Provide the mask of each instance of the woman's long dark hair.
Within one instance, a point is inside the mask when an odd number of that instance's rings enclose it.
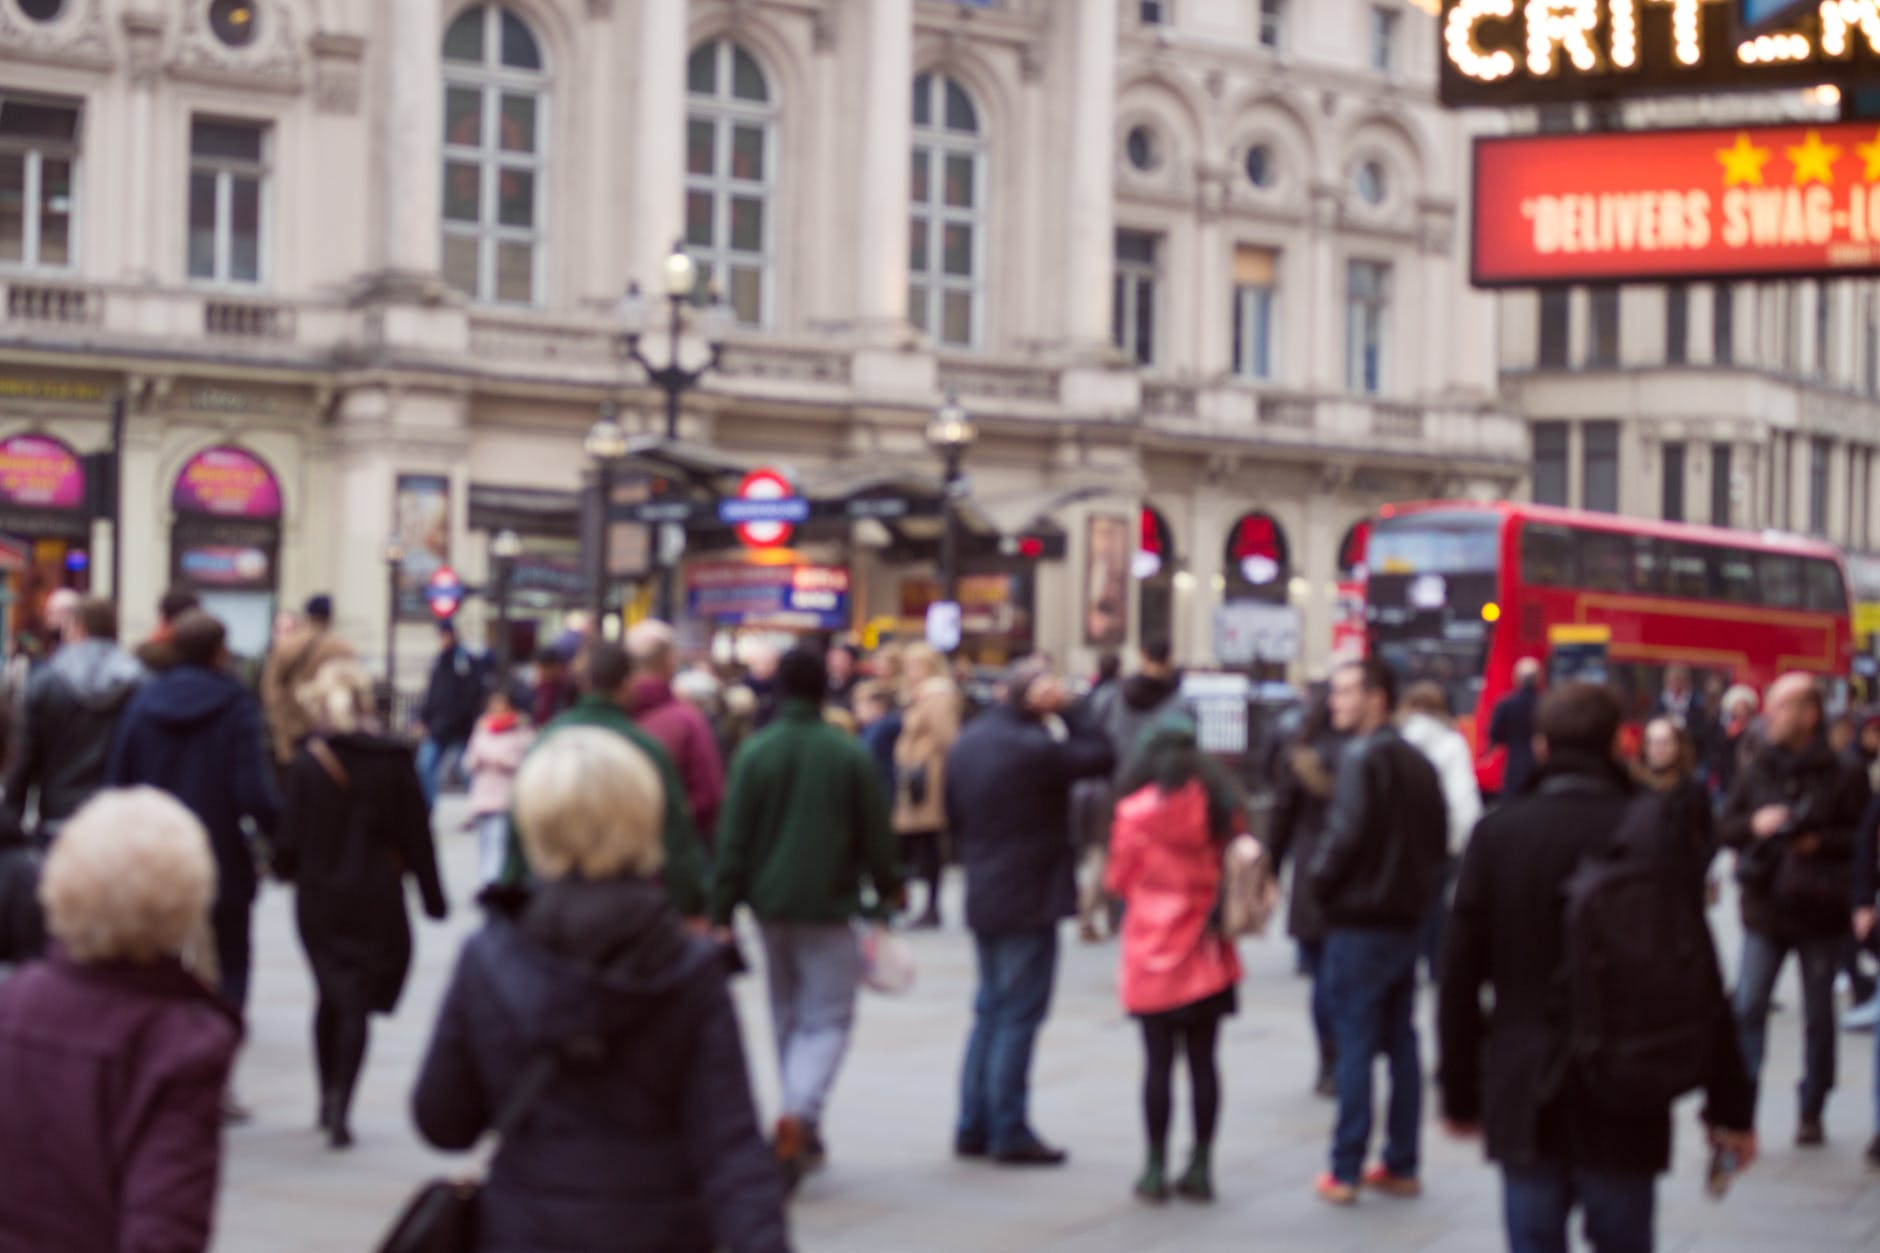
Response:
[[[1165,795],[1175,793],[1196,780],[1202,782],[1208,801],[1210,830],[1217,841],[1225,841],[1237,833],[1232,828],[1237,815],[1244,812],[1245,803],[1238,786],[1218,763],[1199,748],[1196,725],[1187,715],[1171,715],[1156,722],[1125,774],[1121,795],[1128,796],[1152,784]]]

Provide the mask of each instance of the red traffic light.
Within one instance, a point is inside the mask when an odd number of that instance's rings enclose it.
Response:
[[[1035,560],[1043,556],[1045,545],[1043,539],[1034,535],[1021,536],[1018,542],[1018,554],[1026,559]]]

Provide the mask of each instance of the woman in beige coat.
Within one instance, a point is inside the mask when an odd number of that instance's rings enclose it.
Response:
[[[945,658],[935,649],[922,645],[908,649],[902,658],[906,706],[902,730],[895,747],[896,780],[893,825],[901,840],[903,859],[928,886],[927,907],[915,926],[939,927],[939,898],[942,874],[941,835],[946,825],[944,798],[946,758],[960,731],[960,701],[958,689],[948,676]]]

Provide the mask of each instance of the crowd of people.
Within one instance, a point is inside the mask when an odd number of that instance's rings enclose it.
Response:
[[[1485,806],[1474,756],[1437,685],[1411,685],[1376,659],[1339,665],[1274,755],[1269,780],[1209,755],[1166,644],[1073,685],[1046,657],[1022,657],[975,703],[945,656],[927,646],[751,648],[737,674],[687,660],[671,625],[645,620],[610,640],[578,617],[520,673],[504,673],[444,623],[423,698],[405,719],[334,630],[326,596],[281,619],[254,692],[230,671],[225,627],[181,591],[164,597],[152,637],[126,650],[110,602],[76,597],[57,605],[56,648],[20,685],[0,808],[0,1056],[0,1248],[205,1247],[225,1123],[246,1116],[231,1085],[250,984],[253,904],[266,878],[290,884],[312,982],[316,1127],[342,1150],[374,1016],[396,1009],[412,959],[411,892],[432,919],[448,913],[432,832],[438,795],[464,783],[485,921],[461,950],[412,1095],[418,1133],[444,1150],[499,1140],[478,1204],[484,1247],[784,1250],[789,1196],[832,1160],[826,1124],[874,952],[857,938],[863,924],[943,925],[947,867],[957,864],[978,976],[962,1051],[953,1152],[1014,1169],[1062,1166],[1070,1157],[1032,1122],[1031,1076],[1069,922],[1085,944],[1116,938],[1118,1000],[1141,1034],[1142,1202],[1212,1201],[1223,1094],[1217,1047],[1243,978],[1228,910],[1235,844],[1255,831],[1307,978],[1319,1093],[1335,1102],[1317,1196],[1332,1207],[1422,1193],[1425,1057],[1415,1020],[1421,970],[1436,984],[1436,1100],[1452,1134],[1479,1138],[1503,1173],[1507,1243],[1520,1253],[1564,1250],[1573,1210],[1601,1253],[1651,1248],[1656,1178],[1670,1166],[1673,1100],[1699,1088],[1718,1179],[1750,1166],[1772,988],[1791,951],[1801,964],[1806,1041],[1796,1144],[1819,1147],[1836,1065],[1835,978],[1873,936],[1880,882],[1879,715],[1834,720],[1807,675],[1707,698],[1674,666],[1653,715],[1635,736],[1611,692],[1522,663],[1487,737],[1504,750],[1504,792]],[[781,1097],[774,1118],[759,1120],[729,983],[746,970],[739,911],[761,950]],[[1705,915],[1728,852],[1745,929],[1733,992],[1726,992]],[[1170,1156],[1176,1069],[1187,1071],[1191,1142],[1179,1174]],[[1380,1057],[1390,1086],[1379,1137],[1372,1090]]]

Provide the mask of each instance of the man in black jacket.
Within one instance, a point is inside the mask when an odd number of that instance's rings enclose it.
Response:
[[[1070,705],[1060,680],[1040,661],[1024,661],[1007,674],[1007,700],[970,722],[948,757],[944,783],[947,815],[966,872],[967,920],[976,940],[979,976],[974,1023],[963,1068],[961,1113],[956,1132],[955,1152],[964,1157],[990,1156],[1011,1165],[1059,1165],[1069,1155],[1042,1142],[1028,1120],[1028,1077],[1034,1041],[1047,1013],[1055,975],[1059,922],[1075,914],[1074,848],[1069,827],[1069,792],[1074,781],[1106,775],[1113,766],[1113,751],[1102,733],[1073,716],[1065,727],[1053,727]]]
[[[31,676],[23,703],[16,750],[5,780],[3,807],[8,830],[23,832],[29,795],[35,800],[37,842],[42,848],[50,843],[64,821],[104,786],[106,771],[120,721],[147,673],[117,643],[117,615],[111,602],[89,597],[78,602],[65,623],[62,645],[52,659]]]
[[[1566,1068],[1568,1023],[1560,1015],[1562,975],[1566,962],[1565,884],[1585,859],[1606,849],[1632,801],[1633,785],[1616,758],[1622,710],[1605,688],[1571,682],[1548,694],[1539,709],[1543,761],[1529,788],[1481,821],[1465,854],[1449,926],[1438,1012],[1442,1116],[1454,1135],[1485,1134],[1487,1156],[1503,1168],[1507,1240],[1514,1253],[1566,1249],[1570,1211],[1581,1208],[1589,1238],[1598,1250],[1650,1248],[1656,1177],[1671,1165],[1672,1122],[1668,1105],[1619,1115],[1590,1101],[1577,1071]],[[1753,1100],[1727,1005],[1719,995],[1706,1112],[1713,1142],[1734,1148],[1741,1168],[1754,1156]],[[1483,986],[1493,989],[1493,1015],[1483,1007]],[[1699,876],[1691,876],[1690,891],[1701,892]]]
[[[1792,950],[1801,964],[1806,1038],[1804,1076],[1799,1089],[1798,1146],[1815,1147],[1826,1141],[1822,1123],[1826,1099],[1836,1080],[1836,1034],[1833,985],[1849,923],[1855,835],[1871,792],[1865,773],[1842,762],[1826,744],[1823,697],[1812,675],[1792,673],[1772,684],[1766,702],[1767,744],[1741,771],[1717,826],[1721,842],[1737,851],[1744,941],[1737,982],[1736,1011],[1744,1060],[1752,1079],[1760,1079],[1771,994],[1782,966]]]
[[[1428,760],[1389,725],[1396,701],[1396,676],[1383,662],[1373,658],[1340,666],[1331,683],[1333,725],[1354,736],[1340,763],[1321,844],[1311,868],[1312,887],[1325,915],[1327,931],[1320,972],[1336,1036],[1338,1112],[1332,1140],[1331,1169],[1317,1181],[1319,1196],[1332,1205],[1352,1205],[1360,1183],[1394,1196],[1417,1196],[1422,1077],[1414,1019],[1418,931],[1435,893],[1447,852],[1447,815],[1439,780]],[[1372,1078],[1374,1058],[1386,1053],[1392,1078],[1383,1163],[1363,1171],[1373,1123]]]
[[[1489,738],[1491,745],[1502,747],[1505,753],[1501,797],[1510,799],[1521,792],[1535,765],[1532,744],[1542,676],[1541,662],[1534,658],[1523,658],[1515,664],[1513,675],[1517,689],[1497,702],[1491,716]]]
[[[438,624],[440,650],[434,661],[420,715],[423,738],[417,757],[417,767],[427,803],[434,805],[441,784],[457,771],[471,735],[488,699],[491,674],[484,658],[477,657],[461,644],[453,623],[446,619]]]

